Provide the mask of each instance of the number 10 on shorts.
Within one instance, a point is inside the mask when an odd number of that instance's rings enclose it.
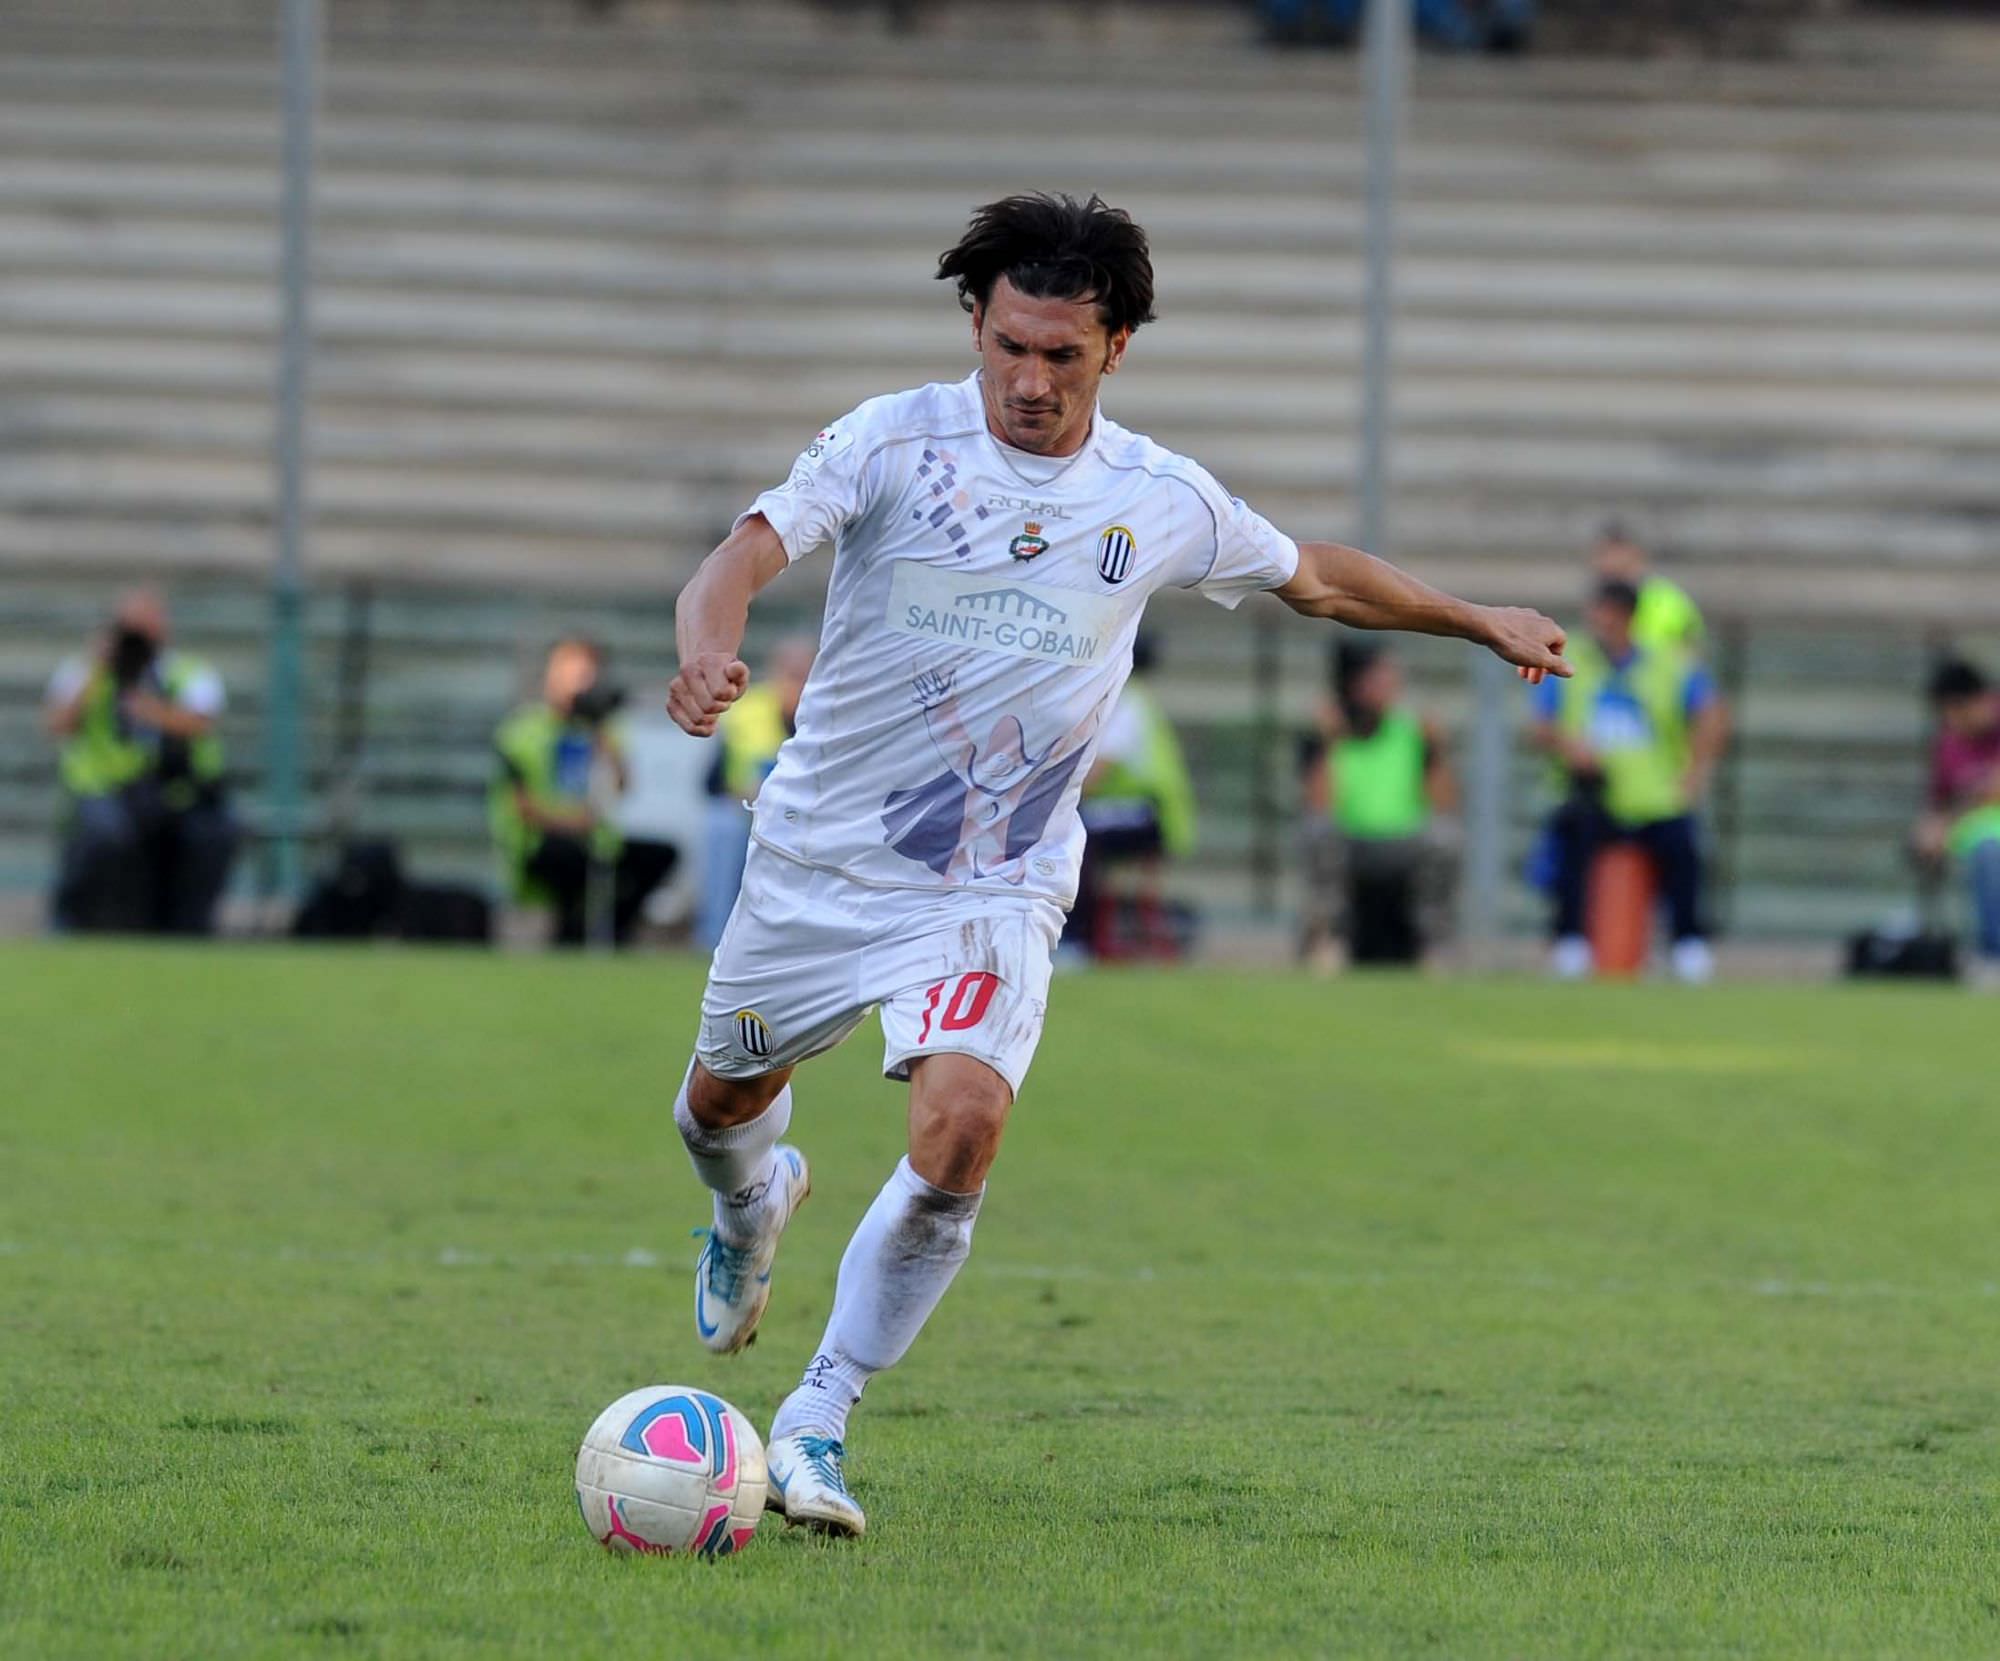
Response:
[[[990,972],[976,971],[939,981],[927,989],[922,1023],[917,1042],[923,1044],[929,1040],[934,1016],[940,1031],[960,1031],[975,1027],[985,1018],[999,985],[998,977]]]

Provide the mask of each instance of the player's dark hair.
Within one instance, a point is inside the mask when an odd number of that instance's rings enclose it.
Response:
[[[1147,235],[1124,211],[1109,207],[1094,193],[1086,203],[1068,195],[1023,192],[977,208],[960,241],[940,257],[936,276],[955,281],[961,306],[967,311],[987,302],[997,281],[1004,277],[1023,294],[1039,298],[1095,301],[1107,330],[1114,333],[1154,320],[1154,280]]]
[[[1610,517],[1601,522],[1595,533],[1598,544],[1621,544],[1637,547],[1639,540],[1631,525],[1622,518]]]
[[[1929,683],[1929,700],[1936,705],[1942,705],[1982,695],[1988,688],[1988,681],[1978,667],[1965,659],[1949,659],[1937,665]]]
[[[1636,613],[1640,599],[1638,590],[1633,584],[1617,580],[1607,580],[1596,585],[1592,598],[1596,603],[1608,605],[1621,611],[1628,617]]]

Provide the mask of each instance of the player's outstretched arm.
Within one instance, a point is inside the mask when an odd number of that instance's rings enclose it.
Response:
[[[1529,608],[1486,606],[1464,601],[1433,588],[1387,562],[1353,548],[1331,543],[1303,542],[1296,575],[1274,593],[1296,612],[1364,629],[1396,630],[1465,639],[1485,646],[1519,669],[1523,679],[1539,683],[1548,672],[1567,677],[1572,671],[1562,654],[1566,641],[1565,631],[1551,619]]]
[[[676,636],[681,666],[669,688],[668,711],[677,724],[693,736],[712,736],[722,713],[749,686],[749,670],[739,657],[751,599],[783,570],[788,562],[779,535],[761,514],[752,514],[708,556],[676,602]]]

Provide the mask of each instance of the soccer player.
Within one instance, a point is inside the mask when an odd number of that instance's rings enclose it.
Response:
[[[674,1113],[698,1177],[714,1194],[713,1224],[696,1268],[695,1325],[706,1347],[727,1354],[749,1343],[766,1305],[779,1235],[810,1189],[806,1160],[788,1143],[794,1071],[880,1009],[886,1077],[909,1082],[909,1147],[847,1245],[825,1337],[771,1426],[771,1503],[791,1522],[858,1536],[865,1519],[842,1476],[847,1418],[870,1378],[902,1358],[966,1259],[989,1168],[1040,1036],[1056,938],[1074,894],[1083,835],[1076,805],[1101,728],[1117,700],[1146,601],[1161,588],[1193,589],[1229,609],[1259,590],[1314,618],[1463,638],[1489,647],[1532,681],[1566,672],[1563,630],[1539,612],[1459,601],[1362,552],[1332,543],[1294,543],[1192,462],[1105,418],[1097,394],[1153,311],[1153,272],[1142,228],[1101,201],[1025,194],[984,206],[937,267],[969,313],[978,369],[965,379],[875,398],[817,434],[782,485],[758,497],[680,595],[670,713],[688,733],[707,736],[749,683],[740,652],[750,601],[793,561],[835,542],[821,646],[790,737],[757,799],[744,886],[710,967],[696,1046]]]

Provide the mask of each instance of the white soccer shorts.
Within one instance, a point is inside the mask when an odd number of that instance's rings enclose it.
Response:
[[[967,890],[944,894],[864,886],[836,872],[806,866],[753,842],[740,893],[714,956],[703,1000],[696,1056],[713,1075],[745,1079],[792,1066],[839,1045],[872,1010],[879,1007],[885,1042],[883,1069],[889,1079],[907,1079],[912,1059],[946,1051],[974,1056],[1003,1075],[1017,1095],[1042,1033],[1053,951],[1064,921],[1059,907],[1046,899]]]

